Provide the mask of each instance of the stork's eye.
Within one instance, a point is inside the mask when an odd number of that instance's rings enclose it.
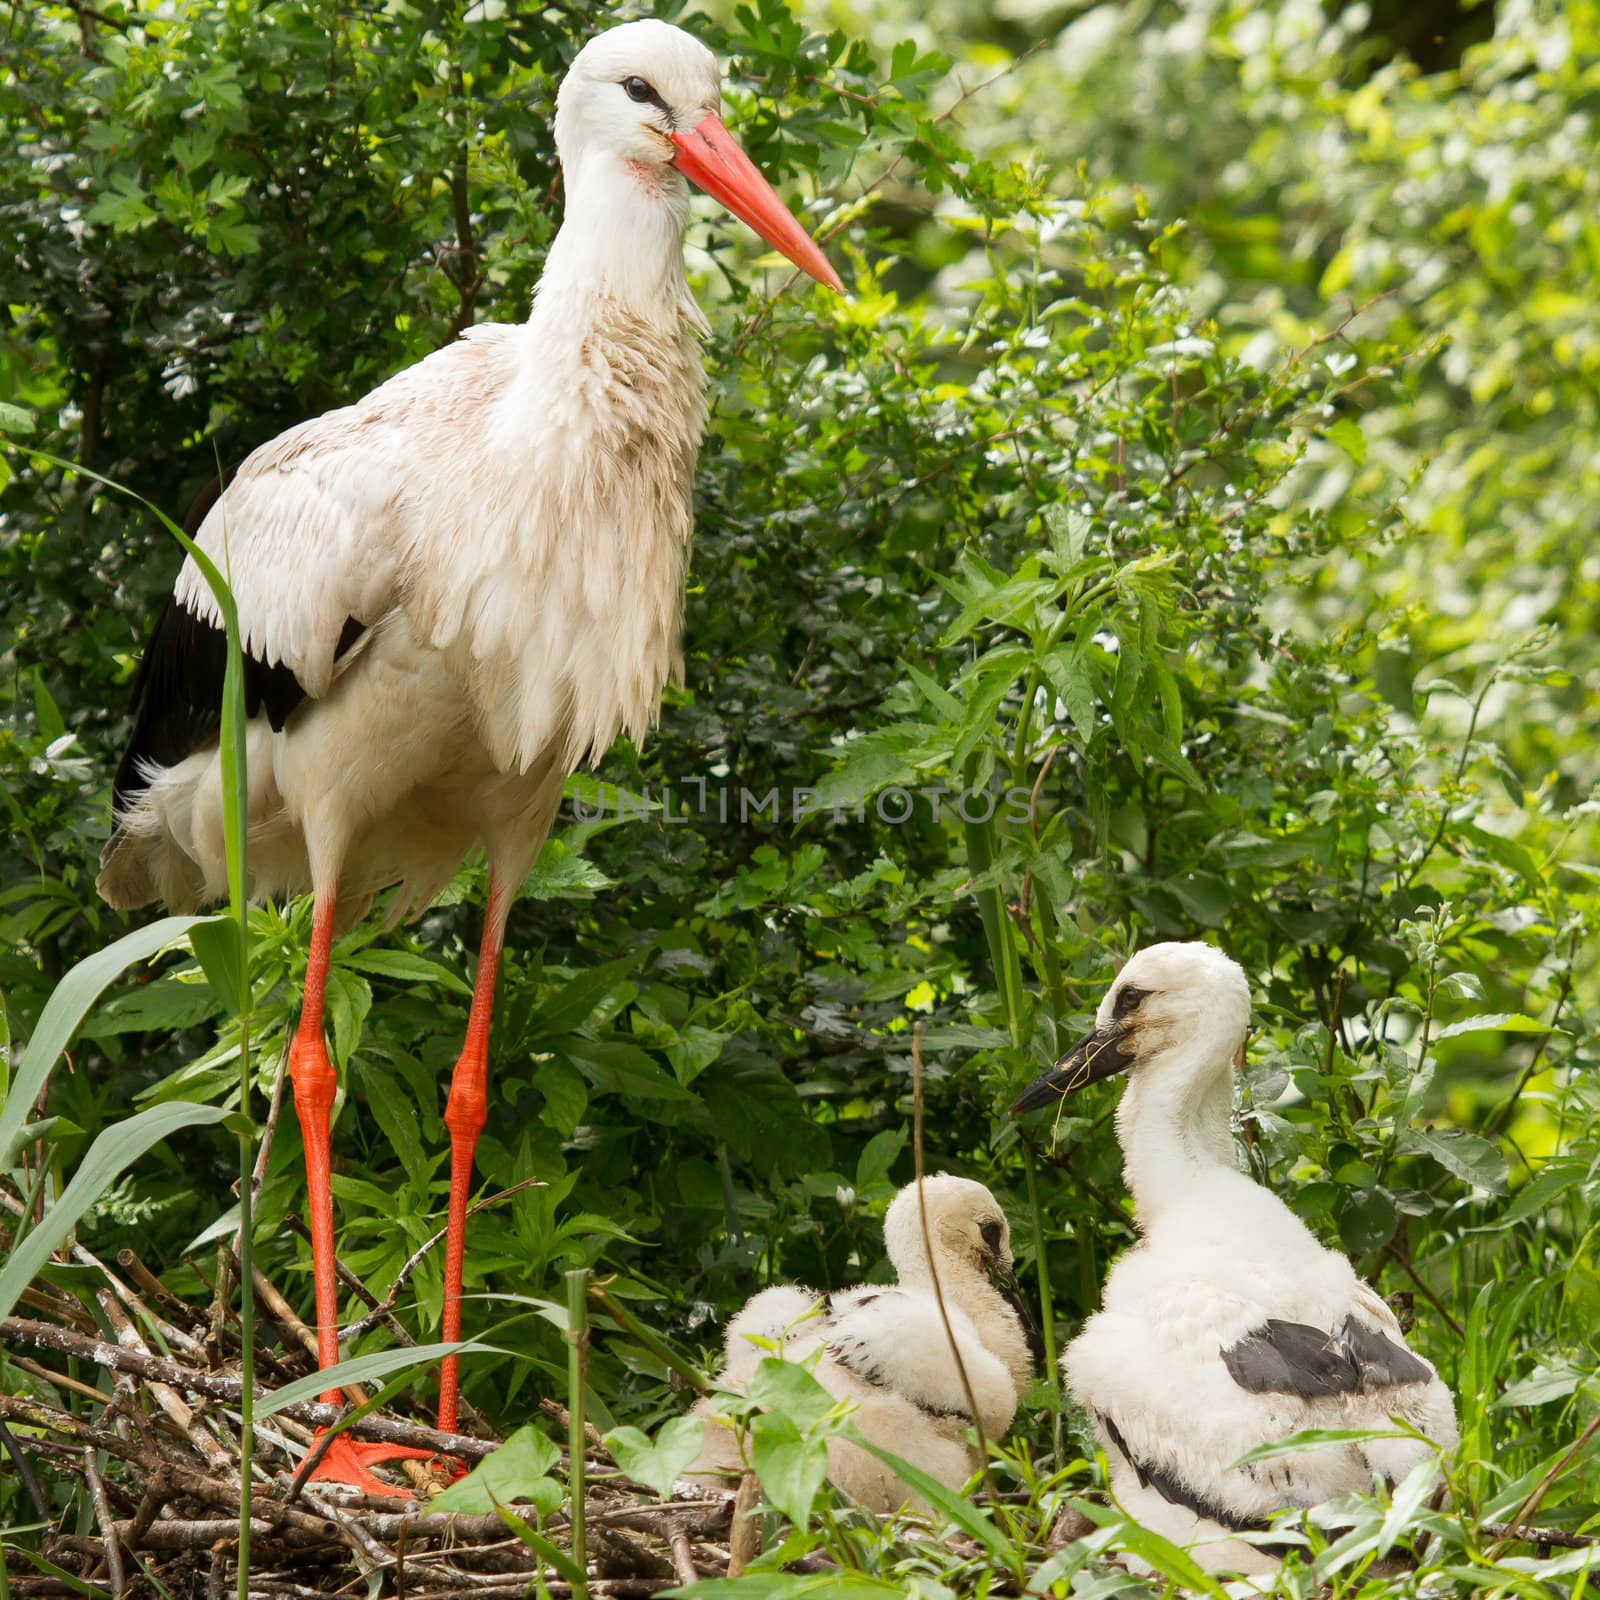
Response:
[[[660,102],[660,97],[650,84],[640,76],[631,76],[622,81],[625,90],[633,101],[641,103]]]
[[[998,1257],[1001,1245],[1003,1225],[999,1220],[990,1219],[980,1224],[980,1232],[986,1246],[992,1255]]]
[[[1113,1013],[1116,1018],[1122,1019],[1132,1015],[1139,1007],[1150,992],[1132,985],[1125,985],[1118,994],[1113,1004]]]

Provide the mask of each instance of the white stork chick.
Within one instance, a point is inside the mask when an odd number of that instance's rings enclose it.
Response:
[[[625,732],[637,739],[654,723],[663,684],[682,667],[679,637],[692,516],[692,479],[707,412],[697,334],[707,327],[685,284],[682,249],[691,178],[819,281],[840,289],[836,274],[720,123],[718,62],[689,33],[655,20],[606,30],[579,51],[558,91],[554,134],[565,180],[565,212],[525,323],[476,326],[353,404],[293,428],[252,453],[200,527],[197,542],[230,579],[247,658],[250,892],[257,897],[311,890],[315,905],[304,1001],[289,1063],[306,1150],[321,1365],[338,1360],[327,1124],[338,1086],[322,1040],[323,996],[334,929],[362,916],[379,890],[398,885],[394,914],[423,908],[469,853],[484,846],[491,875],[470,1027],[447,1100],[452,1159],[443,1338],[459,1337],[462,1234],[475,1142],[485,1119],[489,1015],[507,911],[555,816],[566,776]],[[97,886],[111,905],[191,907],[227,896],[218,723],[224,650],[217,603],[191,559],[158,621],[136,682],[136,727],[115,779],[115,825]],[[338,1437],[317,1474],[383,1490],[361,1464],[386,1452]],[[440,1427],[456,1426],[454,1358],[441,1371]]]
[[[1281,1199],[1237,1170],[1231,1128],[1233,1064],[1247,1033],[1251,996],[1241,967],[1204,943],[1163,943],[1140,951],[1123,969],[1099,1007],[1095,1030],[1016,1101],[1014,1115],[1052,1104],[1081,1086],[1123,1071],[1130,1075],[1115,1118],[1141,1242],[1117,1261],[1105,1284],[1102,1304],[1061,1358],[1067,1389],[1093,1417],[1118,1501],[1137,1520],[1178,1544],[1191,1545],[1202,1566],[1259,1576],[1277,1569],[1275,1557],[1228,1534],[1263,1529],[1275,1510],[1318,1505],[1349,1491],[1370,1491],[1375,1477],[1396,1481],[1433,1454],[1423,1442],[1400,1437],[1305,1450],[1240,1469],[1231,1465],[1247,1451],[1310,1428],[1392,1428],[1397,1415],[1444,1448],[1458,1439],[1453,1398],[1431,1365],[1408,1350],[1393,1312],[1340,1253],[1326,1249]]]
[[[762,1359],[773,1354],[798,1363],[816,1355],[815,1377],[830,1394],[855,1402],[851,1421],[865,1438],[922,1469],[948,1487],[959,1488],[982,1464],[969,1440],[974,1400],[984,1436],[997,1440],[1009,1427],[1038,1355],[1035,1336],[1015,1281],[1006,1216],[986,1186],[960,1177],[941,1175],[923,1180],[927,1227],[950,1332],[936,1300],[915,1183],[899,1191],[885,1215],[884,1242],[899,1283],[893,1286],[864,1286],[827,1294],[796,1286],[775,1287],[754,1296],[727,1326],[723,1385],[741,1391]],[[921,1500],[888,1467],[846,1439],[829,1439],[829,1478],[859,1503],[882,1514]],[[706,1399],[694,1408],[703,1419],[703,1450],[689,1477],[719,1483],[743,1469],[736,1430],[716,1418],[715,1401]],[[950,1345],[953,1335],[973,1395],[970,1402]]]

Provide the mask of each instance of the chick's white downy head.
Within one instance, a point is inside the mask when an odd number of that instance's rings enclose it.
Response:
[[[1053,1103],[1083,1087],[1124,1071],[1136,1079],[1171,1069],[1194,1081],[1208,1080],[1233,1060],[1244,1040],[1249,1024],[1250,992],[1243,970],[1231,958],[1201,942],[1170,942],[1147,947],[1129,961],[1108,990],[1097,1011],[1095,1028],[1021,1094],[1010,1110],[1015,1116]]]
[[[1097,1032],[1115,1033],[1131,1072],[1179,1045],[1191,1050],[1203,1040],[1214,1058],[1232,1060],[1248,1032],[1251,1000],[1244,969],[1226,955],[1203,942],[1168,942],[1146,947],[1129,960],[1101,1002],[1097,1015]]]
[[[1008,1274],[1012,1269],[1009,1223],[994,1196],[982,1183],[942,1173],[923,1180],[923,1198],[926,1207],[928,1235],[938,1264],[942,1267],[947,1260],[983,1274],[995,1269]],[[928,1275],[916,1183],[909,1184],[896,1195],[884,1218],[884,1238],[888,1256],[902,1282],[924,1280]]]
[[[636,164],[681,191],[681,184],[669,170],[678,151],[672,134],[687,131],[720,107],[720,69],[713,53],[684,30],[654,19],[615,26],[589,40],[575,57],[558,90],[555,129],[558,154],[569,171],[598,156]]]

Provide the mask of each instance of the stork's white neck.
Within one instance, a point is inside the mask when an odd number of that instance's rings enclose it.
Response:
[[[1131,1077],[1116,1112],[1117,1134],[1125,1156],[1124,1171],[1142,1230],[1163,1211],[1192,1199],[1194,1180],[1208,1175],[1237,1172],[1231,1128],[1232,1094],[1232,1058],[1209,1043],[1176,1047],[1140,1064]]]
[[[595,152],[565,169],[566,207],[563,223],[552,243],[534,298],[533,317],[571,318],[576,297],[604,298],[651,322],[670,324],[698,316],[686,286],[683,261],[683,235],[689,206],[686,182],[670,167],[624,161],[611,152]]]

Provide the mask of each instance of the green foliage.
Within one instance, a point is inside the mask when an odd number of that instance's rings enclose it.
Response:
[[[1566,1452],[1599,1406],[1595,1008],[1594,504],[1597,466],[1593,109],[1600,8],[1501,0],[1494,37],[1431,75],[1362,41],[1360,16],[1304,0],[1074,9],[1057,40],[985,90],[1020,28],[948,6],[936,40],[885,0],[830,34],[763,0],[693,27],[729,61],[727,121],[848,266],[848,299],[784,291],[731,222],[696,222],[690,268],[712,322],[713,426],[701,459],[687,678],[648,749],[619,748],[569,788],[570,811],[512,908],[480,1165],[486,1195],[538,1176],[472,1219],[464,1377],[472,1403],[511,1424],[565,1373],[560,1273],[600,1264],[615,1302],[687,1355],[675,1365],[597,1312],[588,1401],[626,1471],[661,1491],[688,1448],[675,1372],[712,1363],[721,1323],[754,1288],[784,1278],[826,1289],[882,1270],[877,1219],[907,1177],[912,1026],[923,1025],[930,1163],[983,1178],[1009,1205],[1020,1255],[1070,1332],[1132,1234],[1106,1118],[1116,1088],[1088,1090],[1050,1126],[1007,1122],[1001,1108],[1085,1026],[1120,957],[1153,938],[1211,938],[1251,973],[1258,1024],[1240,1079],[1242,1159],[1388,1293],[1416,1296],[1414,1339],[1459,1393],[1463,1443],[1439,1511],[1411,1485],[1310,1518],[1281,1594],[1578,1592],[1582,1562],[1480,1537],[1544,1483],[1537,1520],[1576,1529],[1595,1521],[1595,1466]],[[177,563],[160,527],[36,451],[76,459],[178,513],[223,460],[363,391],[480,317],[520,317],[560,212],[547,127],[555,81],[594,21],[589,8],[200,6],[147,16],[111,0],[97,13],[41,3],[13,15],[0,81],[5,257],[0,424],[13,438],[0,543],[6,614],[0,760],[13,847],[0,861],[0,988],[25,1062],[6,1103],[6,1170],[9,1187],[56,1200],[94,1142],[177,1102],[239,1110],[240,1011],[250,1016],[255,1119],[273,1091],[303,975],[308,906],[253,912],[248,1006],[219,947],[162,956],[169,933],[131,944],[148,983],[46,1004],[60,977],[116,935],[91,886],[140,632]],[[753,1465],[799,1541],[845,1560],[847,1576],[752,1574],[748,1593],[968,1593],[1009,1569],[1039,1593],[1143,1591],[1100,1557],[1119,1550],[1198,1590],[1190,1558],[1089,1499],[1099,1468],[1044,1384],[991,1472],[1028,1504],[944,1511],[969,1542],[946,1550],[838,1508],[819,1467],[840,1417],[775,1362],[751,1396]],[[464,1025],[482,867],[471,864],[413,929],[355,928],[334,948],[329,1043],[343,1081],[334,1183],[342,1259],[381,1293],[440,1224],[447,1174],[442,1088]],[[233,1152],[190,1128],[75,1219],[88,1243],[118,1241],[136,1204],[147,1258],[185,1289],[184,1246],[230,1209]],[[255,1239],[267,1271],[310,1301],[309,1257],[283,1222],[301,1203],[297,1130],[283,1118],[260,1197]],[[398,1312],[419,1335],[438,1325],[442,1264],[435,1251],[410,1276]],[[1051,1556],[1044,1531],[1063,1504],[1081,1504],[1097,1531]],[[1403,1534],[1420,1570],[1382,1581],[1371,1564]],[[350,1353],[399,1367],[380,1326]]]

